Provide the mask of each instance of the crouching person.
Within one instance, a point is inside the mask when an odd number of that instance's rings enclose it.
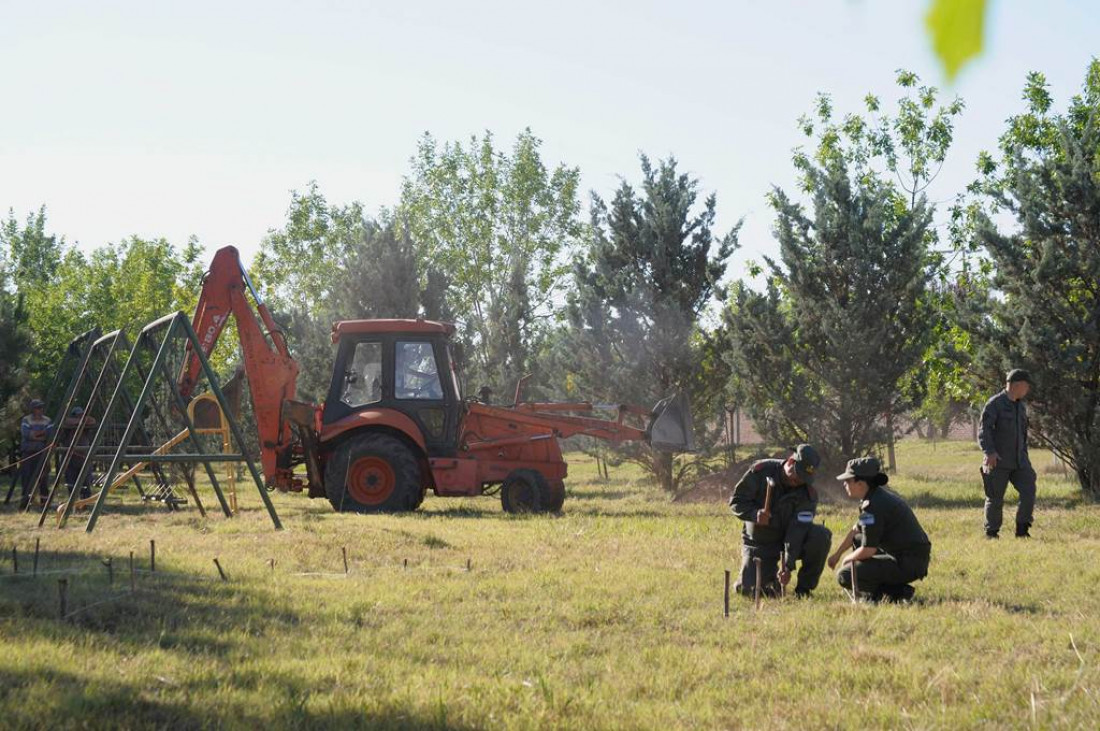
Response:
[[[756,558],[761,562],[762,592],[771,596],[779,595],[780,585],[786,586],[799,561],[795,596],[808,597],[817,586],[827,558],[831,542],[831,534],[828,529],[813,522],[819,498],[812,485],[815,470],[820,464],[820,457],[812,446],[803,443],[786,459],[766,459],[755,462],[735,487],[730,502],[734,514],[744,522],[742,533],[742,569],[736,588],[742,594],[753,595],[756,585]]]
[[[844,482],[848,497],[860,501],[860,514],[857,522],[835,553],[827,560],[831,569],[841,562],[837,577],[841,586],[873,601],[909,601],[915,593],[911,583],[927,576],[930,559],[931,544],[928,537],[911,509],[900,496],[885,487],[889,477],[881,471],[879,461],[871,456],[849,461],[845,472],[836,478]],[[843,556],[850,547],[854,550]]]

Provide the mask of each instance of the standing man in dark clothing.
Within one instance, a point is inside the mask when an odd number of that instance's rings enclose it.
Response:
[[[824,567],[831,541],[831,532],[822,525],[813,524],[819,497],[812,486],[814,474],[821,461],[816,449],[803,443],[786,459],[768,459],[757,461],[745,474],[735,487],[730,502],[734,514],[744,522],[742,534],[742,564],[741,575],[736,587],[739,592],[748,595],[755,591],[756,579],[755,558],[761,559],[762,591],[770,595],[778,594],[780,584],[786,586],[798,561],[802,562],[795,590],[797,597],[808,597],[816,587]]]
[[[21,438],[20,449],[23,462],[21,466],[22,495],[21,500],[21,507],[26,507],[32,496],[34,480],[45,457],[44,451],[47,446],[52,424],[52,420],[44,414],[45,403],[35,398],[29,405],[32,412],[21,419]],[[44,479],[40,489],[45,491]]]
[[[982,411],[979,445],[984,454],[981,470],[985,495],[985,529],[987,538],[994,539],[998,538],[1003,518],[1003,502],[1007,486],[1010,481],[1020,496],[1016,516],[1016,538],[1030,538],[1029,530],[1032,523],[1036,494],[1036,474],[1030,462],[1027,443],[1028,420],[1026,407],[1023,401],[1032,386],[1028,371],[1014,369],[1007,374],[1005,389],[988,400]]]
[[[843,588],[854,591],[857,584],[859,594],[876,602],[883,600],[908,601],[915,593],[911,582],[926,577],[930,561],[931,544],[928,537],[911,509],[900,496],[886,488],[888,476],[881,471],[879,461],[871,456],[849,461],[845,472],[836,478],[844,483],[848,496],[860,501],[860,515],[857,523],[828,562],[831,569],[841,560],[842,566],[837,575],[838,581]],[[840,558],[849,547],[854,547],[853,551]]]

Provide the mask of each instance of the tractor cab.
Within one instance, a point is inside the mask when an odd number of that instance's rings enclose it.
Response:
[[[451,348],[454,325],[432,321],[404,319],[338,321],[333,328],[333,340],[338,346],[331,383],[322,416],[323,426],[355,422],[367,412],[390,413],[397,412],[411,420],[423,438],[425,451],[429,457],[450,457],[456,452],[462,400]]]

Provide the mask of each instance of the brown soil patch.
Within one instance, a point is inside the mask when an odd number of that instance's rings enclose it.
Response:
[[[737,462],[725,469],[702,477],[691,487],[679,493],[673,498],[673,502],[690,503],[700,503],[715,502],[728,503],[734,487],[744,474],[755,462],[764,457],[757,456]],[[772,456],[777,459],[784,459],[788,456],[788,452],[779,452]]]

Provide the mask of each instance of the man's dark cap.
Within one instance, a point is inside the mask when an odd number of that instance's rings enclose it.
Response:
[[[873,457],[864,457],[848,461],[846,471],[842,474],[837,476],[837,480],[842,481],[850,479],[856,479],[865,481],[881,473],[881,466],[879,460]]]
[[[30,409],[33,410],[39,408],[45,408],[45,403],[38,399],[32,399],[29,404]]]
[[[1008,372],[1006,376],[1006,383],[1013,383],[1022,381],[1031,384],[1033,383],[1029,374],[1028,371],[1021,369],[1013,369]]]
[[[808,444],[800,444],[794,450],[795,465],[797,473],[808,484],[812,484],[816,470],[821,465],[821,460],[820,456],[814,447]]]

